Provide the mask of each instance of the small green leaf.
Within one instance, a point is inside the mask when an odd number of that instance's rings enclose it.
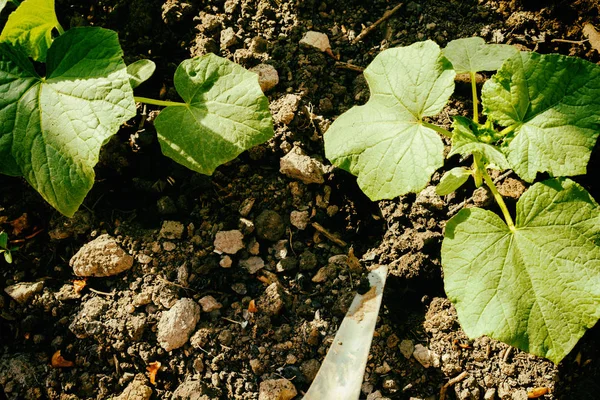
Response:
[[[8,247],[8,234],[5,232],[0,232],[0,249],[6,250]]]
[[[548,172],[555,176],[565,176],[585,174],[590,155],[600,132],[600,66],[578,58],[552,54],[544,55],[528,52],[522,52],[507,60],[497,74],[484,84],[482,92],[483,111],[497,124],[515,129],[507,146],[503,149],[512,168],[523,179],[531,183],[539,172]]]
[[[495,213],[477,208],[463,209],[447,223],[442,249],[445,289],[449,299],[455,304],[460,322],[469,337],[488,335],[536,355],[545,357],[557,363],[567,355],[587,329],[593,326],[600,316],[600,207],[582,187],[568,179],[552,179],[533,185],[518,201],[514,232]]]
[[[169,106],[162,110],[155,121],[159,142],[163,153],[177,162],[197,172],[211,175],[218,166],[235,158],[244,151],[258,144],[263,143],[273,136],[273,127],[267,99],[259,87],[257,75],[230,61],[212,54],[183,61],[176,70],[174,80],[175,88],[185,102],[178,106]]]
[[[147,80],[151,77],[155,70],[156,66],[154,62],[150,60],[146,59],[140,59],[131,64],[127,66],[127,71],[129,75],[129,80],[132,88],[134,89]]]
[[[0,87],[8,95],[0,97],[0,158],[12,160],[0,166],[0,172],[17,172],[10,169],[16,166],[29,183],[53,206],[68,217],[73,215],[94,183],[94,167],[98,160],[100,148],[119,128],[122,123],[136,114],[132,91],[116,33],[106,29],[86,27],[72,29],[56,39],[49,50],[47,60],[47,78],[41,78],[36,74],[31,63],[8,45],[0,43]]]
[[[457,73],[466,73],[484,71],[494,71],[499,69],[505,60],[514,55],[518,52],[516,48],[510,45],[496,44],[486,44],[482,38],[478,37],[472,37],[468,38],[464,38],[451,41],[443,51],[444,56],[451,62]]]
[[[448,156],[449,157],[456,154],[460,154],[463,156],[467,156],[476,152],[482,155],[488,162],[501,169],[509,169],[510,167],[503,153],[495,146],[481,141],[481,136],[477,124],[468,118],[456,116],[453,123],[452,149]]]
[[[449,194],[453,192],[462,186],[468,179],[472,174],[471,170],[463,167],[455,167],[443,175],[439,183],[436,187],[436,193],[440,196],[444,196]]]
[[[22,48],[27,55],[37,61],[45,61],[47,52],[52,42],[52,30],[61,27],[57,19],[54,6],[54,0],[25,0],[9,17],[5,26],[0,35],[0,42],[6,42],[18,47]]]
[[[3,255],[6,262],[10,264],[13,261],[12,254],[10,251],[5,251]]]
[[[433,172],[443,164],[443,142],[434,130],[423,125],[423,117],[436,115],[443,109],[454,89],[455,73],[450,63],[441,54],[439,47],[432,41],[416,43],[407,47],[389,49],[379,53],[364,72],[372,95],[364,106],[356,106],[340,116],[336,120],[324,135],[326,157],[335,165],[357,176],[358,185],[371,200],[390,198],[410,192],[418,192],[426,186]]]

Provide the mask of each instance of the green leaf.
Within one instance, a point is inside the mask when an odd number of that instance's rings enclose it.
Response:
[[[423,117],[436,115],[443,109],[454,89],[455,72],[448,60],[443,57],[437,44],[431,41],[424,41],[405,47],[390,49],[381,52],[363,72],[371,90],[370,100],[363,106],[356,106],[340,116],[336,120],[324,135],[326,157],[334,164],[358,177],[357,182],[365,194],[373,200],[391,198],[410,192],[418,192],[426,186],[433,172],[443,164],[443,143],[436,132],[423,124]]]
[[[477,208],[463,209],[447,223],[442,249],[442,257],[446,294],[455,305],[463,330],[471,337],[487,335],[531,353],[545,357],[557,363],[569,352],[588,328],[592,327],[600,316],[600,207],[582,187],[568,179],[552,179],[533,185],[518,201],[514,232],[495,213]]]
[[[3,255],[6,262],[10,264],[13,260],[12,256],[12,252],[8,251],[5,251]]]
[[[193,170],[210,176],[218,166],[235,158],[244,151],[271,138],[273,134],[273,126],[267,99],[262,92],[258,83],[257,75],[230,61],[212,54],[183,61],[176,70],[174,78],[175,87],[185,103],[166,107],[158,116],[155,121],[159,141],[163,153],[177,162]]]
[[[54,7],[54,0],[25,0],[9,17],[5,26],[0,35],[0,42],[7,42],[22,49],[27,55],[37,61],[45,61],[47,52],[52,42],[52,29],[62,29],[57,19]]]
[[[482,155],[488,162],[501,169],[509,169],[510,167],[503,153],[495,146],[480,140],[488,138],[487,131],[479,132],[480,126],[468,118],[456,116],[453,123],[452,149],[448,156],[449,157],[456,154],[460,154],[463,156],[467,156],[476,152]],[[489,140],[493,140],[492,136]]]
[[[555,176],[563,176],[585,174],[590,155],[600,131],[600,67],[582,59],[554,54],[544,55],[528,52],[522,52],[507,60],[497,74],[484,84],[482,93],[483,111],[497,124],[514,129],[513,136],[504,151],[511,166],[522,179],[531,182],[536,178],[537,172],[548,172]]]
[[[127,66],[127,71],[129,75],[130,86],[134,89],[151,77],[155,70],[156,66],[154,62],[150,60],[146,59],[140,59],[131,64]]]
[[[453,192],[462,186],[468,179],[472,174],[471,170],[463,167],[455,167],[443,175],[439,183],[436,187],[436,194],[440,196],[444,196],[449,194]]]
[[[8,234],[5,232],[0,232],[0,249],[6,250],[8,247]]]
[[[464,38],[451,41],[443,51],[444,56],[451,62],[457,73],[466,73],[484,71],[494,71],[499,69],[505,60],[514,55],[518,52],[516,48],[510,45],[496,44],[486,44],[482,38],[478,37],[472,37],[468,38]]]
[[[100,148],[119,128],[122,123],[136,114],[132,91],[116,33],[109,30],[88,27],[71,29],[56,39],[47,54],[47,78],[39,78],[29,61],[5,44],[0,44],[0,88],[5,89],[6,97],[0,98],[0,157],[11,158],[27,181],[53,206],[67,216],[72,216],[94,183],[94,167],[98,160]],[[4,163],[1,172],[10,171],[11,163]]]

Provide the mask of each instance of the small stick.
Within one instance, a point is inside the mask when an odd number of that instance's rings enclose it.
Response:
[[[356,65],[345,62],[340,61],[336,61],[335,66],[340,69],[345,69],[361,73],[364,71],[364,68]]]
[[[381,18],[371,25],[363,30],[352,42],[352,44],[356,44],[361,40],[368,34],[388,19],[402,7],[404,3],[400,3],[391,10],[387,10]]]
[[[113,296],[117,293],[114,290],[110,293],[104,292],[94,289],[90,287],[89,289],[90,291],[100,295],[109,296]]]
[[[588,39],[581,40],[577,41],[575,40],[559,39],[551,39],[551,42],[557,42],[573,44],[583,44],[588,41],[590,40]]]
[[[462,373],[455,377],[451,379],[441,387],[440,393],[439,400],[445,400],[447,391],[450,387],[463,380],[468,376],[468,372],[467,371],[463,371]]]
[[[347,243],[342,240],[338,238],[328,231],[326,229],[316,222],[313,222],[312,225],[317,231],[321,233],[330,240],[335,243],[342,247],[346,247]]]

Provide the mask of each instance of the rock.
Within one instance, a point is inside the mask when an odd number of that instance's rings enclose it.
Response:
[[[199,301],[201,308],[202,306],[202,311],[208,313],[218,309],[222,308],[222,304],[217,301],[213,296],[208,295],[203,297],[202,297]]]
[[[207,384],[199,380],[194,379],[191,377],[187,377],[184,382],[181,383],[173,393],[171,400],[211,400],[220,397],[219,393],[214,389],[208,387]]]
[[[300,44],[312,47],[324,52],[331,49],[330,43],[327,35],[323,33],[312,31],[307,31],[303,37],[300,41]]]
[[[410,359],[415,349],[415,348],[414,344],[412,340],[402,340],[399,347],[400,351],[402,354],[406,359]]]
[[[387,338],[386,342],[386,346],[391,349],[396,347],[400,341],[396,334],[392,334]]]
[[[391,367],[389,365],[385,360],[383,363],[383,364],[375,368],[375,373],[379,374],[380,375],[384,375],[390,372],[391,371]]]
[[[483,398],[485,400],[494,400],[496,397],[496,389],[494,388],[490,388],[486,390],[486,391]]]
[[[259,298],[257,302],[257,309],[262,313],[271,316],[275,316],[281,313],[289,299],[289,296],[279,282],[274,282],[268,286],[263,294]]]
[[[309,213],[308,211],[297,211],[295,210],[290,213],[290,222],[292,225],[300,230],[304,230],[307,227],[310,220]]]
[[[160,230],[159,237],[167,239],[181,239],[185,228],[181,222],[175,221],[164,221]]]
[[[284,272],[289,271],[295,269],[298,265],[298,260],[294,257],[288,257],[279,261],[276,265],[276,271],[279,272]]]
[[[230,257],[226,255],[219,261],[219,265],[223,268],[231,268],[233,262],[231,258],[232,257]]]
[[[413,352],[413,356],[423,367],[428,368],[433,365],[435,366],[436,362],[437,355],[426,347],[420,344],[417,344]],[[439,360],[437,360],[437,364],[439,364]]]
[[[264,366],[262,362],[258,359],[251,359],[249,362],[251,368],[254,374],[258,376],[259,375],[261,375],[264,371]]]
[[[69,326],[69,330],[78,338],[80,339],[102,335],[104,334],[105,328],[103,324],[99,321],[101,317],[105,312],[108,307],[108,302],[99,297],[93,297],[84,302],[79,312],[78,312]]]
[[[280,159],[280,173],[281,173],[291,178],[300,180],[306,184],[314,183],[321,184],[325,181],[323,177],[325,170],[324,165],[319,161],[305,155],[299,147],[294,147],[293,149]]]
[[[243,240],[243,234],[238,230],[231,230],[229,231],[220,231],[216,234],[214,242],[215,252],[220,253],[235,254],[244,247]]]
[[[299,269],[303,271],[310,270],[314,269],[316,267],[317,263],[317,258],[314,253],[310,252],[309,250],[305,250],[300,256],[299,265]]]
[[[233,29],[234,28],[229,27],[229,28],[222,30],[220,36],[220,45],[222,49],[225,49],[230,47],[236,44],[238,40]]]
[[[258,81],[262,91],[266,92],[270,90],[276,86],[279,82],[279,76],[277,71],[272,65],[266,64],[260,64],[256,66],[249,70],[258,74]]]
[[[4,290],[11,298],[17,302],[22,305],[26,304],[31,298],[34,295],[42,291],[44,284],[43,280],[39,282],[23,282],[8,286]]]
[[[147,400],[151,397],[152,393],[152,389],[147,385],[148,381],[143,374],[137,374],[134,379],[134,380],[130,382],[120,395],[114,397],[114,400]]]
[[[260,383],[258,400],[290,400],[297,395],[297,391],[295,387],[289,380],[285,379],[269,379],[271,380],[266,380]]]
[[[333,265],[327,265],[327,266],[320,268],[317,272],[312,278],[312,282],[317,283],[321,283],[333,278],[337,275],[337,268]]]
[[[279,214],[274,211],[270,210],[265,210],[256,218],[255,225],[256,229],[256,233],[259,238],[268,240],[273,241],[277,241],[284,235],[285,231],[285,227],[284,222],[282,218]]]
[[[255,203],[256,199],[251,197],[243,200],[239,208],[239,212],[242,217],[247,217],[250,213]]]
[[[216,15],[204,12],[201,12],[199,15],[200,23],[201,21],[200,28],[206,32],[210,32],[214,31],[221,26],[221,18]]]
[[[157,326],[158,330],[157,339],[160,345],[167,351],[171,351],[184,345],[188,340],[200,318],[200,306],[191,299],[187,298],[182,298],[175,303],[172,308],[162,314]]]
[[[313,381],[317,374],[321,365],[319,361],[315,359],[310,359],[301,363],[300,368],[301,371],[304,375],[309,383]]]
[[[287,94],[271,103],[270,107],[273,117],[274,122],[289,125],[292,121],[298,108],[301,99],[298,95],[292,94]]]
[[[71,259],[69,264],[73,269],[75,275],[80,276],[84,276],[103,277],[116,275],[132,267],[133,263],[133,257],[126,253],[117,243],[114,238],[107,234],[103,234],[92,241],[84,245]]]
[[[254,223],[250,220],[245,218],[240,218],[239,221],[239,225],[238,225],[241,232],[245,235],[249,235],[254,232],[255,228],[255,227]]]
[[[249,46],[249,50],[253,53],[258,54],[267,52],[268,48],[268,41],[264,38],[260,36],[256,36],[252,38],[252,39]]]
[[[253,274],[257,272],[265,266],[264,260],[261,258],[257,256],[253,256],[246,259],[240,261],[240,266],[248,270],[249,273]]]

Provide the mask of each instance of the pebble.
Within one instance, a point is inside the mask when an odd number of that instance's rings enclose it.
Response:
[[[159,237],[167,239],[181,239],[185,228],[181,222],[175,221],[164,221],[160,230]]]
[[[300,44],[306,45],[317,49],[324,52],[331,48],[329,40],[326,34],[314,31],[307,31],[303,37],[300,41]]]
[[[314,183],[321,184],[324,182],[324,177],[325,167],[321,162],[306,155],[305,155],[300,147],[295,146],[285,156],[280,159],[280,173],[281,173],[291,178],[300,180],[306,184]]]
[[[316,376],[319,370],[321,365],[319,361],[315,359],[308,359],[310,360],[303,361],[300,366],[300,369],[303,374],[306,378],[308,382],[312,382]]]
[[[312,278],[312,282],[317,283],[321,283],[326,281],[327,280],[331,279],[337,275],[337,269],[335,266],[331,265],[327,265],[327,266],[320,268],[317,272]]]
[[[146,378],[143,374],[137,374],[134,379],[134,380],[130,382],[120,395],[114,397],[114,400],[149,400],[152,394],[152,390],[147,384],[148,382]]]
[[[133,257],[125,252],[111,236],[107,234],[103,234],[92,241],[84,245],[71,259],[69,264],[73,269],[75,275],[80,276],[86,276],[103,277],[116,275],[131,268],[133,264]]]
[[[277,241],[284,235],[285,231],[285,227],[283,219],[277,212],[270,210],[265,210],[256,218],[255,225],[256,229],[256,233],[259,238],[264,239],[271,241]]]
[[[157,326],[158,330],[157,339],[160,345],[167,351],[171,351],[184,345],[188,340],[200,318],[200,306],[191,299],[187,298],[182,298],[175,303],[170,309],[162,314]]]
[[[279,82],[279,76],[277,71],[272,65],[266,64],[260,64],[256,66],[249,70],[258,74],[258,81],[262,91],[266,92],[270,90],[276,86]]]
[[[250,366],[252,370],[255,375],[261,375],[264,371],[264,366],[262,362],[258,359],[251,359],[249,362]]]
[[[290,213],[290,223],[295,227],[300,230],[304,230],[307,227],[310,220],[309,212],[307,211],[297,211],[295,210]]]
[[[222,49],[225,49],[232,46],[236,44],[238,40],[233,29],[234,28],[229,27],[229,28],[222,30],[220,36],[220,45]]]
[[[383,363],[383,365],[379,366],[375,369],[375,373],[379,374],[380,375],[384,375],[390,372],[391,371],[391,367],[389,365],[385,360]]]
[[[496,389],[494,388],[490,388],[486,390],[486,391],[483,398],[485,400],[494,400],[496,397]]]
[[[208,313],[218,309],[222,308],[222,304],[217,301],[213,296],[209,295],[203,297],[198,301],[201,307],[202,307],[202,311]]]
[[[426,347],[420,344],[417,344],[413,352],[413,356],[424,368],[428,368],[433,365],[435,366],[436,362],[436,354],[430,350]],[[439,365],[439,360],[437,362]]]
[[[402,354],[406,359],[410,359],[415,349],[415,348],[414,344],[412,340],[402,340],[400,344],[399,349]]]
[[[247,217],[250,213],[255,203],[256,199],[251,197],[243,200],[238,211],[242,217]]]
[[[287,301],[288,296],[281,284],[276,281],[268,286],[263,294],[259,298],[257,302],[257,307],[260,312],[267,315],[271,316],[275,316],[281,313]]]
[[[42,291],[44,284],[43,280],[39,282],[23,282],[8,286],[4,290],[11,298],[17,302],[22,305],[26,304],[32,297],[34,295]]]
[[[271,110],[273,115],[273,119],[275,123],[280,123],[285,125],[289,125],[294,118],[299,105],[301,99],[300,96],[293,94],[288,94],[271,103]]]
[[[231,258],[227,255],[220,260],[219,265],[223,268],[231,268],[233,262]]]
[[[264,260],[261,258],[257,256],[253,256],[246,259],[240,261],[240,266],[244,267],[243,268],[247,269],[250,274],[253,274],[264,268],[265,264]]]
[[[221,231],[217,232],[214,242],[215,252],[220,253],[235,254],[244,247],[243,240],[243,235],[241,231],[237,230],[232,230],[228,231]]]
[[[289,380],[281,378],[283,379],[274,379],[266,380],[260,383],[258,400],[290,400],[297,395],[297,391],[294,385]]]
[[[162,248],[166,251],[169,252],[175,250],[177,246],[176,245],[175,243],[167,241],[162,244]]]

